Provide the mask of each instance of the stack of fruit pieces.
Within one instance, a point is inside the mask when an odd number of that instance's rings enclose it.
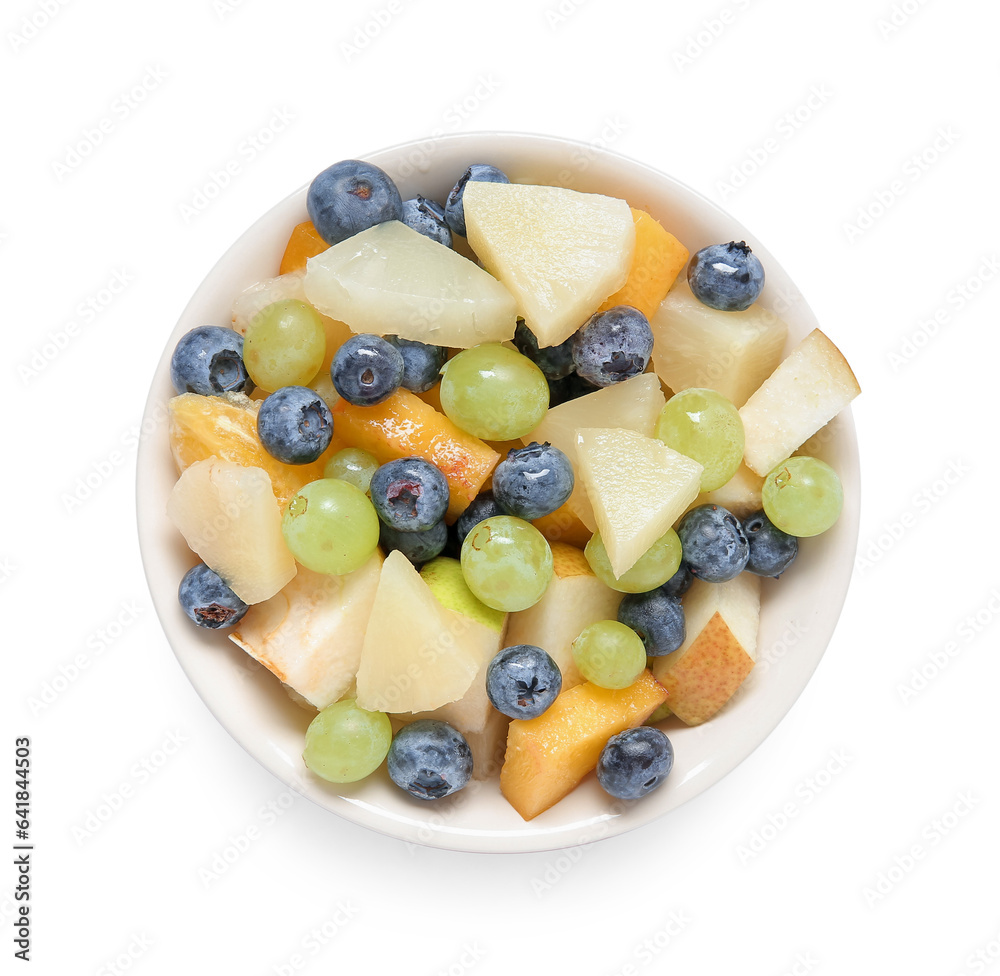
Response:
[[[328,168],[309,187],[309,216],[292,231],[277,276],[249,287],[234,303],[232,327],[206,326],[184,335],[173,353],[170,444],[180,474],[167,513],[201,561],[180,582],[180,603],[196,625],[223,630],[318,714],[308,728],[303,759],[315,774],[336,784],[362,779],[386,762],[390,779],[416,798],[437,800],[498,769],[502,793],[526,820],[541,814],[594,770],[609,795],[633,800],[662,785],[672,765],[674,749],[656,722],[671,714],[690,726],[706,721],[728,702],[754,665],[762,576],[779,576],[795,557],[799,538],[821,533],[837,519],[842,499],[836,474],[820,460],[791,455],[860,391],[843,357],[818,329],[782,359],[787,327],[757,303],[765,275],[743,242],[709,246],[693,255],[649,214],[615,198],[554,187],[513,184],[495,167],[475,163],[458,181],[443,207],[420,196],[404,202],[387,173],[350,159]],[[461,234],[482,266],[452,249]]]

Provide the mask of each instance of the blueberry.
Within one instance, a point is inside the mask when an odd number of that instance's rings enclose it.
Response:
[[[385,553],[397,549],[413,564],[418,567],[442,553],[448,541],[449,533],[448,527],[443,519],[425,531],[401,531],[393,528],[380,520],[380,545]]]
[[[721,506],[706,504],[691,510],[680,521],[677,530],[682,546],[683,558],[694,577],[710,582],[725,582],[735,577],[745,568],[749,555],[749,544],[739,522],[733,514]]]
[[[627,305],[620,305],[594,315],[573,336],[573,356],[577,374],[600,387],[607,387],[645,372],[653,348],[653,335],[647,318],[640,310]]]
[[[333,416],[328,406],[315,390],[299,386],[286,386],[272,393],[262,402],[257,415],[257,431],[262,445],[273,457],[287,464],[306,464],[317,460],[330,444],[333,433]]]
[[[699,251],[692,257],[687,270],[687,280],[692,292],[699,301],[708,306],[723,311],[744,311],[757,300],[764,286],[764,271],[760,262],[744,241],[709,246]]]
[[[683,644],[685,637],[685,618],[680,599],[665,593],[662,587],[645,593],[626,594],[620,603],[617,616],[618,621],[633,629],[643,641],[648,656],[657,657],[666,655],[676,650]]]
[[[372,478],[369,494],[380,519],[391,528],[404,532],[423,532],[431,529],[444,518],[449,502],[449,487],[446,478],[436,466],[420,457],[406,457],[388,462],[377,469]]]
[[[307,196],[307,208],[310,219],[325,242],[332,245],[344,240],[372,226],[388,220],[402,220],[403,204],[397,188],[389,176],[376,165],[356,160],[344,160],[330,166],[315,177],[309,188]]]
[[[466,184],[470,181],[479,182],[510,183],[508,177],[500,170],[493,166],[485,164],[472,164],[465,172],[450,192],[447,198],[445,208],[445,220],[453,232],[466,236],[466,228],[463,201]]]
[[[742,528],[749,544],[749,556],[746,566],[747,571],[760,576],[778,577],[795,560],[798,550],[798,539],[775,527],[762,510],[754,513],[743,521]]]
[[[244,338],[232,329],[216,326],[202,326],[191,330],[178,341],[171,358],[170,375],[174,388],[178,394],[191,393],[214,395],[230,392],[252,392],[254,385],[250,379],[243,361]]]
[[[520,353],[536,364],[549,381],[562,379],[570,375],[574,369],[572,348],[573,344],[573,336],[558,345],[539,348],[537,339],[521,319],[517,321],[513,342]]]
[[[466,536],[478,523],[494,516],[510,514],[498,504],[492,490],[485,490],[475,497],[456,521],[457,538],[459,546],[464,542]]]
[[[471,777],[473,766],[471,750],[464,736],[450,725],[439,720],[422,719],[405,726],[394,736],[388,752],[387,765],[389,776],[396,785],[419,799],[430,800],[445,797],[463,788]]]
[[[542,714],[558,696],[562,686],[562,674],[556,662],[541,648],[527,643],[504,648],[491,660],[486,673],[486,689],[488,698],[495,708],[506,716],[517,719],[530,719]]]
[[[403,359],[404,369],[400,386],[414,392],[425,392],[437,384],[441,379],[440,370],[447,359],[448,351],[447,347],[434,345],[386,335],[385,339],[399,351]]]
[[[529,521],[551,513],[567,501],[574,489],[574,475],[571,463],[563,452],[547,443],[532,442],[523,448],[509,450],[506,458],[497,465],[493,474],[493,493],[497,503],[507,513]]]
[[[549,380],[550,400],[550,408],[596,391],[602,388],[585,379],[575,372],[559,380]]]
[[[330,369],[332,381],[337,392],[345,401],[360,406],[371,406],[384,401],[398,389],[403,379],[405,367],[403,357],[397,348],[379,336],[367,334],[352,335],[335,353]]]
[[[629,729],[610,738],[602,751],[597,768],[597,778],[603,789],[613,797],[626,800],[639,799],[661,786],[671,771],[674,757],[672,744],[667,736],[660,730],[650,726],[642,726]]]
[[[693,580],[693,577],[687,565],[682,561],[676,573],[660,588],[666,595],[679,598],[689,589]]]
[[[231,627],[241,620],[249,608],[216,573],[203,563],[199,563],[188,571],[181,580],[178,591],[179,602],[186,615],[198,626],[212,630]]]
[[[402,222],[427,237],[447,247],[452,247],[452,233],[445,220],[444,208],[435,202],[418,195],[417,197],[404,201],[402,205]]]

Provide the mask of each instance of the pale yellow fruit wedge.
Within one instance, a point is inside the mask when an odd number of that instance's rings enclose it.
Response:
[[[382,559],[377,549],[370,560],[356,571],[340,576],[316,573],[300,565],[295,577],[275,596],[252,607],[230,634],[230,639],[273,673],[289,688],[319,710],[343,698],[353,684],[360,660],[365,633],[378,584]]]
[[[176,482],[167,503],[167,513],[191,549],[232,588],[244,603],[255,604],[271,598],[296,575],[296,565],[281,533],[281,514],[268,474],[261,468],[244,466],[213,457],[190,464]]]
[[[760,607],[760,577],[744,572],[726,583],[712,583],[696,580],[682,599],[685,615],[686,640],[676,652],[653,659],[653,674],[667,691],[670,710],[688,725],[700,724],[715,715],[737,690],[755,663]]]
[[[577,474],[572,495],[567,504],[571,512],[584,523],[592,533],[597,529],[592,505],[588,499],[585,486],[578,473],[576,433],[581,428],[625,428],[650,437],[666,400],[659,380],[653,373],[645,373],[551,408],[539,426],[521,440],[526,444],[535,441],[541,443],[548,442],[567,455]]]
[[[761,493],[764,479],[749,469],[745,463],[741,465],[727,483],[717,489],[699,494],[689,508],[707,504],[718,505],[728,510],[738,518],[743,519],[762,508]]]
[[[815,329],[797,346],[752,395],[740,410],[746,437],[744,458],[748,467],[763,477],[834,417],[860,393],[860,387],[847,361],[839,350],[819,329]]]
[[[579,467],[614,574],[619,578],[630,569],[649,547],[667,531],[698,494],[703,469],[701,464],[671,449],[657,439],[624,429],[582,429],[577,431],[577,452]]]
[[[777,315],[755,304],[745,311],[730,312],[713,309],[696,300],[686,282],[681,281],[672,289],[650,321],[654,337],[653,365],[657,373],[669,388],[677,392],[693,387],[714,389],[740,407],[780,362],[787,335],[787,325]]]
[[[553,576],[542,598],[532,607],[509,615],[505,646],[528,644],[543,648],[553,659],[562,673],[562,689],[566,690],[584,681],[573,658],[572,643],[588,625],[603,620],[615,620],[622,594],[613,590],[597,578],[581,550],[565,543],[550,543],[553,559]]]
[[[517,301],[518,311],[542,347],[559,344],[575,332],[627,280],[635,246],[635,228],[631,210],[624,200],[551,186],[470,182],[466,185],[463,202],[469,244],[486,269],[504,284]]]
[[[517,321],[514,297],[498,281],[467,258],[397,221],[387,221],[369,228],[308,259],[303,289],[309,301],[321,312],[345,323],[356,333],[390,334],[421,342],[462,348],[512,339]]]
[[[428,711],[463,698],[480,669],[486,646],[491,641],[496,645],[498,635],[488,627],[442,606],[413,566],[399,551],[393,551],[385,558],[363,646],[357,676],[357,702],[364,709],[396,713]]]

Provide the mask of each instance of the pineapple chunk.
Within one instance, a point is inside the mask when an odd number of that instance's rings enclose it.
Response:
[[[650,546],[665,533],[698,494],[703,467],[697,462],[671,449],[657,439],[623,429],[582,429],[577,432],[577,450],[580,470],[614,574],[618,578],[628,571]]]
[[[513,338],[516,322],[515,301],[502,284],[467,258],[397,221],[386,221],[367,229],[307,260],[304,288],[309,301],[321,312],[347,323],[355,333],[389,334],[426,343],[465,348],[488,342],[500,342]]]
[[[704,305],[693,296],[686,282],[680,282],[667,296],[650,322],[654,336],[653,364],[657,373],[668,387],[677,392],[693,387],[714,389],[740,407],[779,363],[787,335],[787,325],[773,313],[756,304],[741,312],[720,311]]]
[[[281,529],[281,515],[267,472],[258,467],[248,467],[215,458],[209,458],[192,464],[183,472],[173,488],[167,503],[167,513],[191,549],[232,588],[244,603],[255,604],[270,599],[296,575],[296,564],[284,541]]]
[[[486,269],[504,284],[517,301],[518,311],[543,348],[567,340],[599,307],[603,301],[627,282],[637,235],[631,210],[624,200],[551,186],[471,182],[466,185],[463,201],[469,244]]]
[[[666,700],[667,693],[646,669],[630,687],[618,690],[608,690],[586,682],[561,693],[545,712],[533,719],[512,721],[509,726],[506,755],[500,778],[501,791],[524,820],[531,820],[568,794],[597,764],[601,752],[610,736],[641,724]]]
[[[746,435],[745,460],[749,468],[763,477],[835,416],[861,392],[850,366],[840,351],[819,329],[815,329],[794,349],[740,409]]]
[[[299,565],[296,577],[275,596],[251,608],[230,635],[230,639],[276,675],[283,683],[313,706],[320,710],[343,697],[352,686],[360,659],[363,641],[379,579],[382,557],[377,551],[365,565],[351,573],[339,576],[317,573]]]

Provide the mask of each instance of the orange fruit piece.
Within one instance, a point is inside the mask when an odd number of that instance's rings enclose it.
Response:
[[[279,274],[283,275],[292,272],[305,270],[307,259],[326,251],[330,246],[321,237],[312,222],[307,220],[294,228],[290,236],[279,267]]]
[[[601,305],[599,312],[623,304],[637,308],[650,318],[663,300],[680,272],[686,265],[689,255],[688,249],[646,212],[631,207],[636,233],[636,243],[629,275],[624,285]]]
[[[275,496],[282,511],[291,498],[305,485],[322,477],[325,465],[330,456],[345,445],[335,437],[327,451],[314,463],[303,465],[289,465],[275,459],[262,446],[257,434],[256,421],[260,402],[241,394],[210,396],[187,393],[172,398],[168,403],[168,433],[171,452],[180,473],[192,464],[212,456],[244,466],[261,468],[269,475]]]
[[[667,693],[647,668],[629,688],[609,691],[587,681],[562,692],[545,712],[533,719],[512,721],[509,726],[506,754],[500,777],[501,792],[525,820],[531,820],[569,793],[596,766],[606,742],[612,735],[642,724],[667,699]]]
[[[475,497],[499,460],[499,455],[481,440],[461,430],[445,416],[411,392],[400,388],[386,400],[374,406],[360,408],[341,399],[333,409],[336,433],[346,445],[366,449],[382,464],[394,459],[409,456],[419,456],[436,465],[446,477],[451,491],[447,519],[453,522]]]
[[[567,543],[580,549],[585,548],[593,533],[586,526],[568,506],[568,502],[550,514],[532,521],[534,525],[550,543]]]

